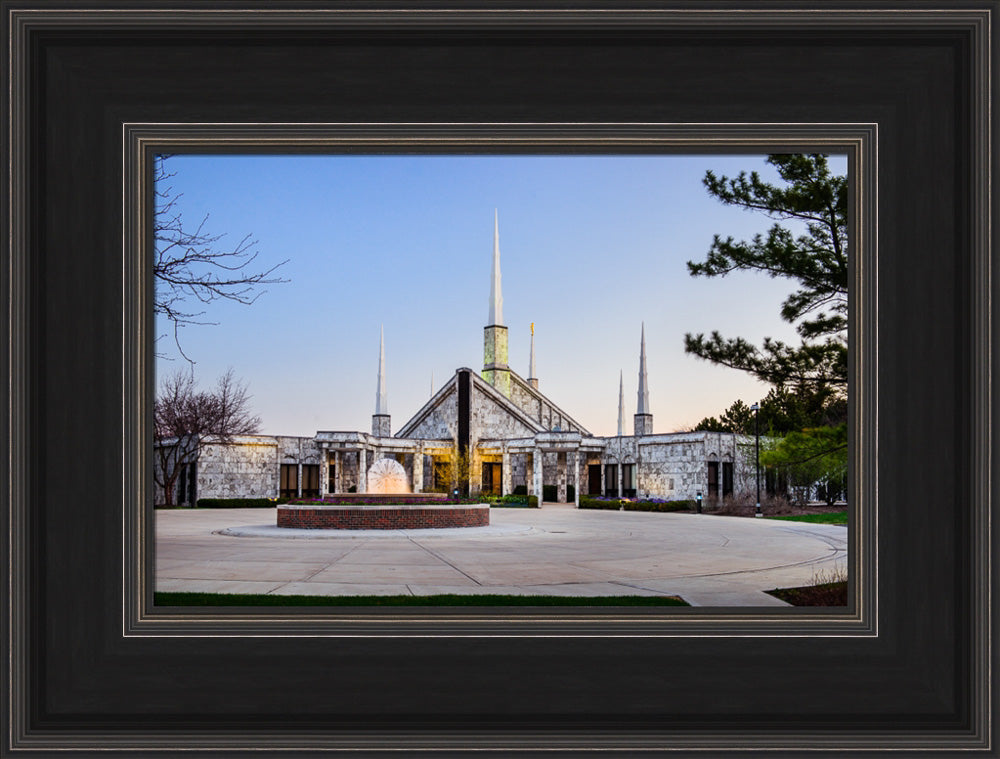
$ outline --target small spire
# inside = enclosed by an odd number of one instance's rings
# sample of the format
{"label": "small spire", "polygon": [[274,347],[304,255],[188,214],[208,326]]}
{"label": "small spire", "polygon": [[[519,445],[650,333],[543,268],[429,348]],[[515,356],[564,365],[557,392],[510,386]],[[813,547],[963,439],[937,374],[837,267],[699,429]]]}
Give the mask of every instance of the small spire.
{"label": "small spire", "polygon": [[647,380],[646,355],[644,329],[644,321],[642,325],[640,360],[638,384],[637,414],[649,414],[649,400]]}
{"label": "small spire", "polygon": [[532,322],[531,325],[530,356],[528,379],[536,379],[536,364],[535,359],[534,336],[534,325]]}
{"label": "small spire", "polygon": [[376,404],[375,415],[388,415],[388,408],[385,375],[384,367],[385,363],[384,338],[384,325],[380,325],[380,347],[376,399]]}
{"label": "small spire", "polygon": [[623,374],[620,369],[620,387],[619,398],[618,421],[618,436],[622,436],[624,433],[624,404],[623,381]]}
{"label": "small spire", "polygon": [[488,326],[503,326],[503,315],[502,310],[503,302],[501,285],[500,259],[498,225],[498,213],[495,208],[495,225],[493,258]]}

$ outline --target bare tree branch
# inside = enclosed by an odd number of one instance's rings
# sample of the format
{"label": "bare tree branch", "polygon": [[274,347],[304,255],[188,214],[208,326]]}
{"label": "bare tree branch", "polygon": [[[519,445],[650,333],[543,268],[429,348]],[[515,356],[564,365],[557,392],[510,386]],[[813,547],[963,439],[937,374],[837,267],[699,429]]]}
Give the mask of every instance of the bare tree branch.
{"label": "bare tree branch", "polygon": [[201,320],[205,310],[192,310],[190,304],[193,300],[205,305],[222,298],[250,306],[263,292],[261,286],[289,281],[275,275],[276,270],[286,263],[287,259],[265,270],[253,271],[252,267],[258,256],[257,241],[248,233],[234,247],[226,248],[220,244],[226,234],[213,234],[207,231],[208,214],[194,227],[186,225],[178,208],[178,202],[182,195],[174,191],[170,180],[176,175],[165,166],[170,155],[160,154],[154,158],[154,185],[155,199],[154,232],[155,243],[153,271],[155,282],[154,313],[172,322],[175,343],[183,358],[194,364],[181,347],[179,329],[188,324],[206,325],[215,323]]}
{"label": "bare tree branch", "polygon": [[179,371],[162,379],[154,407],[154,450],[156,458],[154,469],[154,481],[163,489],[166,505],[173,506],[175,485],[183,469],[197,461],[203,445],[208,442],[230,443],[235,435],[259,433],[262,420],[251,412],[248,386],[235,378],[231,367],[219,379],[213,392],[198,391],[193,371]]}

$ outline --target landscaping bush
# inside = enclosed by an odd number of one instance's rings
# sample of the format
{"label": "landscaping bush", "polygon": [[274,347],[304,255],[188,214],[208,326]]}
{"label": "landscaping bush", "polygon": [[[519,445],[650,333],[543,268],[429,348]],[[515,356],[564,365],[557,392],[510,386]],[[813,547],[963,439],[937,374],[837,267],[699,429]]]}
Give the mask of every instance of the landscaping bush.
{"label": "landscaping bush", "polygon": [[656,499],[631,501],[627,499],[624,503],[624,510],[631,511],[670,512],[696,510],[696,502],[692,500],[684,500],[668,501]]}
{"label": "landscaping bush", "polygon": [[490,498],[492,505],[497,506],[521,506],[531,508],[538,508],[538,498],[535,496],[529,496],[526,494],[511,494],[505,496]]}
{"label": "landscaping bush", "polygon": [[517,485],[513,491],[513,495],[518,495],[527,496],[527,485]]}
{"label": "landscaping bush", "polygon": [[555,485],[543,485],[543,500],[547,502],[556,502],[558,495],[558,487]]}
{"label": "landscaping bush", "polygon": [[657,499],[635,500],[613,498],[580,496],[580,508],[614,510],[620,510],[624,504],[624,510],[631,511],[670,512],[695,510],[696,506],[695,502],[690,500],[680,500],[668,501]]}
{"label": "landscaping bush", "polygon": [[[706,501],[703,505],[704,511],[719,515],[750,516],[756,515],[756,491],[745,491],[725,498],[721,502],[714,505]],[[792,514],[794,510],[788,499],[781,495],[773,496],[762,494],[761,503],[762,514],[766,516]]]}
{"label": "landscaping bush", "polygon": [[581,495],[579,505],[580,509],[594,509],[617,510],[621,509],[622,500],[617,498],[594,497]]}
{"label": "landscaping bush", "polygon": [[290,499],[286,498],[268,499],[270,498],[203,498],[197,500],[197,508],[252,508],[254,507],[265,508],[287,503]]}

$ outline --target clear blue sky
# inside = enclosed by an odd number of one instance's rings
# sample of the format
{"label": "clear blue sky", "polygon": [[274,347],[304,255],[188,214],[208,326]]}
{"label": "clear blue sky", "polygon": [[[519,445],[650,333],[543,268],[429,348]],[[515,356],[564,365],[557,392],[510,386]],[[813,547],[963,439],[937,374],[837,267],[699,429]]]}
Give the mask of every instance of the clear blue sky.
{"label": "clear blue sky", "polygon": [[[251,307],[217,300],[200,319],[217,324],[182,328],[181,341],[201,385],[210,386],[229,366],[247,382],[267,434],[312,435],[318,430],[370,430],[375,397],[380,325],[384,325],[389,406],[395,432],[429,399],[432,375],[436,390],[461,366],[481,371],[489,301],[494,209],[499,213],[504,318],[509,330],[510,366],[524,377],[528,374],[530,323],[534,323],[539,389],[596,435],[616,433],[619,371],[624,370],[626,432],[631,432],[636,403],[640,326],[645,321],[650,398],[655,433],[689,429],[705,416],[717,415],[738,398],[750,404],[769,389],[740,372],[710,364],[683,353],[683,334],[717,330],[759,342],[765,335],[798,343],[793,328],[779,319],[780,302],[793,288],[790,282],[747,272],[711,279],[690,277],[685,262],[703,260],[715,233],[746,240],[774,223],[762,215],[722,206],[700,184],[707,168],[733,177],[743,169],[776,181],[776,173],[758,156],[177,156],[167,162],[186,224],[193,227],[207,215],[205,231],[227,234],[221,244],[234,244],[247,233],[258,241],[260,269],[288,259],[278,272],[288,283],[270,285]],[[168,325],[157,322],[157,374],[189,366],[178,355]],[[833,169],[846,173],[846,158],[834,157]]]}

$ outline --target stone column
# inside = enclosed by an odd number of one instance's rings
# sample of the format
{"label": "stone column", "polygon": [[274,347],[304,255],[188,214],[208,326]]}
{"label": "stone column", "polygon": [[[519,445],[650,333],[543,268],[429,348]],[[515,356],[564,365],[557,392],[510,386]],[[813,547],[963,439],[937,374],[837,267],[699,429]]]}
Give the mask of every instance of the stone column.
{"label": "stone column", "polygon": [[365,448],[361,448],[359,451],[359,467],[357,493],[363,493],[367,492],[367,484],[366,480],[367,468],[367,452]]}
{"label": "stone column", "polygon": [[327,490],[328,474],[328,464],[329,454],[325,446],[320,449],[319,476],[319,497],[324,498]]}
{"label": "stone column", "polygon": [[341,451],[337,450],[335,453],[335,480],[334,484],[335,488],[335,492],[339,493],[343,492],[343,457]]}
{"label": "stone column", "polygon": [[557,502],[564,503],[567,499],[567,493],[566,489],[567,481],[568,452],[557,452]]}
{"label": "stone column", "polygon": [[302,495],[302,465],[300,461],[297,465],[297,495],[300,499]]}
{"label": "stone column", "polygon": [[422,443],[417,448],[413,455],[411,471],[412,473],[412,493],[418,493],[422,492],[423,478],[423,458],[424,454]]}
{"label": "stone column", "polygon": [[543,493],[542,485],[543,481],[543,454],[541,450],[536,447],[532,453],[533,461],[533,483],[534,491],[533,495],[536,495],[540,506],[542,505]]}
{"label": "stone column", "polygon": [[618,482],[618,498],[624,498],[623,487],[623,480],[624,458],[620,458],[619,463],[617,468]]}
{"label": "stone column", "polygon": [[512,475],[510,461],[510,455],[505,447],[502,454],[502,471],[501,496],[510,494],[512,490]]}
{"label": "stone column", "polygon": [[603,496],[606,491],[605,472],[606,460],[603,453],[600,458],[600,491],[599,495]]}
{"label": "stone column", "polygon": [[580,484],[579,479],[579,455],[578,451],[572,451],[568,456],[572,462],[573,472],[574,498],[574,504],[576,508],[579,508],[579,499],[580,495],[579,488]]}

